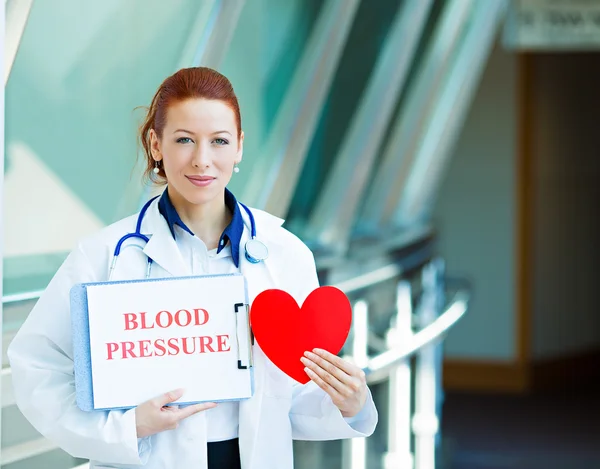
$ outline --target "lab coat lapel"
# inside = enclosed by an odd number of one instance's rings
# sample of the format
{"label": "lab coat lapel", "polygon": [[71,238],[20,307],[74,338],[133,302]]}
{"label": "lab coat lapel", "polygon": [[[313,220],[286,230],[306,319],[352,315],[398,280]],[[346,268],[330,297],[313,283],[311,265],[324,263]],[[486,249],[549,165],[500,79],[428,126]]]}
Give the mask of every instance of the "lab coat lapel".
{"label": "lab coat lapel", "polygon": [[158,210],[158,205],[155,201],[149,208],[142,225],[142,232],[146,234],[151,238],[143,249],[144,253],[169,274],[176,277],[183,276],[189,276],[191,273],[186,265],[166,222]]}
{"label": "lab coat lapel", "polygon": [[240,242],[240,269],[246,278],[248,283],[248,296],[251,303],[258,294],[267,289],[278,288],[278,279],[276,262],[277,256],[274,252],[277,244],[273,241],[273,231],[281,226],[284,221],[260,211],[252,210],[255,218],[255,222],[257,233],[257,239],[266,244],[269,251],[269,257],[263,262],[252,264],[246,259],[244,246],[250,238],[250,221],[245,210],[241,210],[246,226]]}
{"label": "lab coat lapel", "polygon": [[[257,438],[260,434],[261,415],[266,375],[266,358],[256,342],[253,348],[254,360],[254,376],[255,394],[251,399],[241,402],[239,410],[239,437],[241,461],[243,469],[253,469],[255,465],[254,451],[257,446]],[[244,245],[250,237],[246,228],[240,244],[240,270],[247,280],[249,302],[252,303],[258,294],[265,290],[276,288],[278,283],[274,267],[274,258],[270,257],[266,260],[257,264],[250,263],[245,257]],[[257,230],[262,229],[256,236],[265,243],[271,254],[273,246],[268,237],[268,224],[261,224],[261,220],[256,220]],[[245,217],[246,223],[249,227],[249,220]]]}

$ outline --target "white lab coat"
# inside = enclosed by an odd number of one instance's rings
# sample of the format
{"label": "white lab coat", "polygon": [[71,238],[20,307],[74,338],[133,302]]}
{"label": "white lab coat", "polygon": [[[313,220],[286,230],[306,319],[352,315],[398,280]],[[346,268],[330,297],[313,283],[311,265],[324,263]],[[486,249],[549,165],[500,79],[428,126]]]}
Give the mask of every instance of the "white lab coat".
{"label": "white lab coat", "polygon": [[[75,402],[72,343],[68,295],[73,284],[106,280],[116,241],[126,233],[135,231],[136,215],[120,221],[79,243],[59,270],[21,328],[8,349],[17,404],[22,412],[38,431],[75,457],[90,459],[92,468],[130,468],[142,466],[148,469],[206,469],[206,415],[201,412],[181,422],[177,429],[138,439],[136,433],[135,410],[88,412],[79,410]],[[240,457],[243,469],[289,469],[293,467],[292,440],[326,440],[368,436],[374,431],[378,417],[371,395],[357,419],[348,423],[326,394],[313,383],[298,385],[275,367],[255,344],[255,395],[250,399],[240,403],[239,418]],[[254,210],[258,237],[269,248],[269,258],[263,263],[251,264],[241,255],[241,271],[247,277],[250,301],[266,288],[286,289],[300,305],[309,293],[319,285],[312,253],[299,239],[282,227],[282,220],[259,210]],[[145,215],[141,233],[150,235],[150,241],[142,250],[132,247],[123,250],[112,280],[141,278],[145,275],[146,255],[153,259],[152,277],[179,276],[190,274],[155,200]],[[248,237],[249,221],[242,209],[246,225],[242,245]]]}

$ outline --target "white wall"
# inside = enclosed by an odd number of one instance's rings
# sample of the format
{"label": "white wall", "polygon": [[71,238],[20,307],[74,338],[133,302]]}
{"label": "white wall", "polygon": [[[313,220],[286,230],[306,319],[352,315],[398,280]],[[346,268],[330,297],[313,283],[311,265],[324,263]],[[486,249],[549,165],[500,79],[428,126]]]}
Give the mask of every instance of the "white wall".
{"label": "white wall", "polygon": [[[599,54],[540,54],[533,57],[532,110],[532,196],[533,236],[531,240],[532,256],[532,360],[541,360],[600,350],[600,315],[598,311],[598,279],[600,275],[600,251],[594,248],[600,237],[598,212],[600,171],[600,134],[597,123],[597,112],[600,107],[600,67]],[[474,284],[474,297],[468,314],[446,340],[446,357],[452,359],[513,361],[516,357],[516,280],[515,275],[517,219],[516,204],[517,110],[517,57],[498,47],[493,53],[441,189],[434,216],[440,230],[439,251],[446,258],[449,273],[468,277]]]}
{"label": "white wall", "polygon": [[461,136],[442,184],[433,216],[440,231],[439,251],[446,260],[449,274],[465,276],[474,284],[474,294],[468,313],[447,337],[445,347],[446,357],[452,359],[501,360],[512,361],[516,356],[515,317],[515,229],[516,225],[515,194],[515,169],[517,101],[516,56],[497,47],[490,58]]}

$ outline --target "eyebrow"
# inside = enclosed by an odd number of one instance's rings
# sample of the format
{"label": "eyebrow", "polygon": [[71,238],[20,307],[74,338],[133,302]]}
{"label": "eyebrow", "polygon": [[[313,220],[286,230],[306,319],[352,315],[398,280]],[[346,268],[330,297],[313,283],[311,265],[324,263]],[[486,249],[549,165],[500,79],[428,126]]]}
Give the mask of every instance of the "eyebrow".
{"label": "eyebrow", "polygon": [[[181,132],[188,133],[186,134],[194,135],[194,132],[184,129],[178,129],[174,131],[174,133]],[[215,135],[225,133],[231,135],[232,135],[231,132],[230,132],[226,130],[220,130],[212,133],[211,135]]]}

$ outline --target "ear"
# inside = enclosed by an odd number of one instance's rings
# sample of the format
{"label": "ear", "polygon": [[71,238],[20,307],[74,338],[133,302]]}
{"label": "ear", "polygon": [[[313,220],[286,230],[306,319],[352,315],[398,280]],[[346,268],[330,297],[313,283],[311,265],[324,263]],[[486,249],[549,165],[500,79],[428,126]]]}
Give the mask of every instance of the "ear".
{"label": "ear", "polygon": [[154,129],[150,129],[150,141],[151,145],[150,147],[153,159],[156,161],[160,161],[163,159],[162,154],[160,148],[160,141],[157,134]]}
{"label": "ear", "polygon": [[235,161],[237,165],[238,164],[242,161],[243,153],[243,149],[244,135],[243,130],[240,135],[238,146],[238,150]]}

